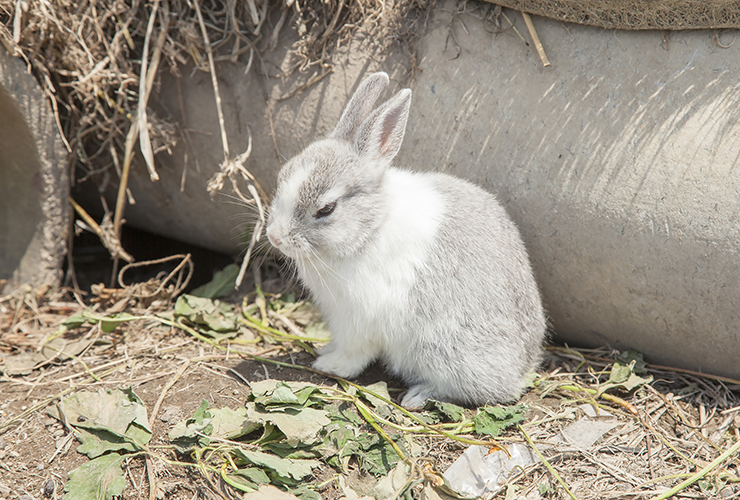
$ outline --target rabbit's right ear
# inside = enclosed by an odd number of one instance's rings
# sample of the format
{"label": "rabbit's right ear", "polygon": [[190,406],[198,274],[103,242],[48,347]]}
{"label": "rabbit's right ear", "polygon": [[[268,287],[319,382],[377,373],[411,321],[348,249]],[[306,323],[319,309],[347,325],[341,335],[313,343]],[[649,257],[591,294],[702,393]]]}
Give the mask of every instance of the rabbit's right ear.
{"label": "rabbit's right ear", "polygon": [[337,125],[331,135],[333,138],[350,141],[352,140],[360,126],[371,113],[378,98],[382,92],[389,85],[389,76],[384,72],[377,72],[365,79],[360,85],[345,108],[341,116]]}

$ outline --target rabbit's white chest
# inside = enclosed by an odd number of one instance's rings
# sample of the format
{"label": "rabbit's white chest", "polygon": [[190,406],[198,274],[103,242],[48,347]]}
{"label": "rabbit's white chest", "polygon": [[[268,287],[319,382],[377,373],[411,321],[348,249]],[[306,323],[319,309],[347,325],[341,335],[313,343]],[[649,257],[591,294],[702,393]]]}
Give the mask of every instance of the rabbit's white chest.
{"label": "rabbit's white chest", "polygon": [[396,169],[388,169],[385,188],[388,192],[388,199],[392,200],[387,217],[372,241],[358,255],[339,261],[327,262],[316,259],[299,266],[299,272],[303,281],[312,291],[335,336],[348,334],[368,338],[376,338],[386,347],[396,337],[403,334],[404,318],[411,314],[408,308],[410,292],[417,280],[418,270],[424,266],[434,245],[445,209],[444,198],[435,188],[428,176]]}

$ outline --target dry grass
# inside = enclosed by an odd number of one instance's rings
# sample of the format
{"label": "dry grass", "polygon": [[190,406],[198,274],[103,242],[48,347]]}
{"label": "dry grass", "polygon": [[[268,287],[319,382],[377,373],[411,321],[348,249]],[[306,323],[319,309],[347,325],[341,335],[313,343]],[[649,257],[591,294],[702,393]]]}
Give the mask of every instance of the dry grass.
{"label": "dry grass", "polygon": [[[335,48],[348,42],[356,32],[371,33],[382,47],[400,36],[410,10],[424,4],[414,0],[347,2],[343,0],[314,0],[303,2],[292,0],[156,0],[152,1],[97,0],[0,0],[0,40],[9,52],[25,60],[52,104],[63,141],[69,153],[72,184],[92,178],[100,192],[117,185],[118,196],[115,208],[102,203],[106,213],[102,220],[94,221],[76,204],[77,215],[86,221],[84,227],[96,233],[116,261],[110,286],[114,286],[118,259],[133,260],[119,242],[125,207],[137,195],[128,189],[128,173],[139,152],[153,181],[158,180],[156,154],[171,150],[178,142],[189,143],[189,132],[178,127],[179,116],[159,116],[147,102],[162,70],[179,76],[182,71],[206,71],[212,74],[216,99],[220,109],[217,72],[220,64],[238,63],[266,78],[281,78],[298,71],[306,74],[305,82],[284,99],[309,87],[332,72],[331,56]],[[223,165],[208,187],[211,194],[222,188],[227,177],[236,196],[243,202],[254,206],[264,219],[265,194],[244,165],[251,150],[232,157],[222,123]],[[301,38],[292,48],[293,65],[280,74],[270,74],[262,62],[261,53],[275,49],[284,29],[295,29]],[[254,231],[251,250],[259,237],[259,231]],[[237,184],[247,185],[245,193]]]}

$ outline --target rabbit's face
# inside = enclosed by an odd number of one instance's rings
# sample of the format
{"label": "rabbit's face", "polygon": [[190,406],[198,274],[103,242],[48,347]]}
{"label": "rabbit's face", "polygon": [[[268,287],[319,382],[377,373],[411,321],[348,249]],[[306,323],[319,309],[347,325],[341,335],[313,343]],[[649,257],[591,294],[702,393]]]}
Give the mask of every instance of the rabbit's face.
{"label": "rabbit's face", "polygon": [[385,209],[383,190],[384,169],[369,165],[358,156],[350,145],[343,141],[328,139],[312,144],[300,154],[289,161],[281,170],[278,180],[278,188],[270,210],[267,228],[269,242],[287,256],[300,261],[306,259],[341,259],[351,256],[361,250],[381,222]]}

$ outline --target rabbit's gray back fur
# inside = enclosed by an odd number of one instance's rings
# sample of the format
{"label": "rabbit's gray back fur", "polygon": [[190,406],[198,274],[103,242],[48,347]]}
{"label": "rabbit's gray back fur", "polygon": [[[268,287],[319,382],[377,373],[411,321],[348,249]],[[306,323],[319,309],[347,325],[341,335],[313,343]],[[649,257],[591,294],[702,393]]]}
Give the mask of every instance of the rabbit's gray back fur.
{"label": "rabbit's gray back fur", "polygon": [[444,198],[446,207],[436,239],[425,264],[418,272],[418,279],[410,294],[410,312],[406,326],[419,340],[411,351],[400,356],[390,347],[384,356],[392,370],[416,383],[431,379],[439,381],[434,391],[435,397],[471,404],[478,404],[508,401],[520,396],[525,375],[539,364],[546,325],[545,317],[523,243],[514,224],[493,195],[470,183],[445,174],[427,174],[434,182],[435,188]]}

